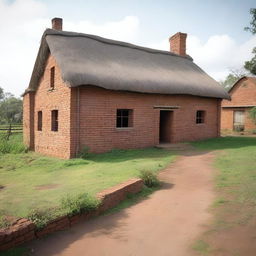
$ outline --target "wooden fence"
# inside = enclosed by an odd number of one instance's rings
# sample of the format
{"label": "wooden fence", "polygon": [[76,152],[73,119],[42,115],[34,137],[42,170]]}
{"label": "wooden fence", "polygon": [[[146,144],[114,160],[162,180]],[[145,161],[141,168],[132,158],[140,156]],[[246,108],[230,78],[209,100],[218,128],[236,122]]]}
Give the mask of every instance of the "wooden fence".
{"label": "wooden fence", "polygon": [[0,125],[0,133],[5,133],[9,134],[18,133],[22,133],[23,131],[23,129],[22,124],[15,124],[11,125]]}

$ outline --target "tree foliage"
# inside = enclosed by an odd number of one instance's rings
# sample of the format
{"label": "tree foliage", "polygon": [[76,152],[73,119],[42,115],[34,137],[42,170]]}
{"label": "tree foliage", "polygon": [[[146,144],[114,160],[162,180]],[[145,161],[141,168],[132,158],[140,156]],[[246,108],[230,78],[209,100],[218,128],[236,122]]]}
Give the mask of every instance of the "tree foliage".
{"label": "tree foliage", "polygon": [[254,54],[253,58],[249,61],[246,61],[244,65],[244,68],[249,71],[253,74],[256,75],[256,46],[254,49],[253,47],[252,53]]}
{"label": "tree foliage", "polygon": [[252,119],[255,124],[256,124],[256,107],[254,107],[250,110],[249,115],[251,119]]}
{"label": "tree foliage", "polygon": [[241,69],[242,70],[230,70],[230,74],[228,74],[226,78],[224,79],[226,80],[220,81],[219,82],[224,88],[224,89],[228,90],[232,87],[235,82],[247,74],[246,73],[245,71]]}
{"label": "tree foliage", "polygon": [[9,93],[4,93],[3,89],[0,86],[0,124],[5,124],[20,123],[22,120],[22,100],[19,98],[17,98],[13,95]]}
{"label": "tree foliage", "polygon": [[250,26],[248,26],[244,28],[246,31],[250,31],[252,34],[256,34],[256,8],[252,8],[250,9],[250,13],[252,16],[252,20],[251,18]]}
{"label": "tree foliage", "polygon": [[[252,52],[254,56],[253,57],[251,60],[245,62],[244,67],[247,70],[251,72],[249,73],[256,75],[256,47],[254,48],[253,48]],[[250,13],[252,16],[252,20],[251,18],[250,26],[243,28],[247,31],[250,31],[253,35],[256,34],[256,8],[252,8],[250,9]]]}

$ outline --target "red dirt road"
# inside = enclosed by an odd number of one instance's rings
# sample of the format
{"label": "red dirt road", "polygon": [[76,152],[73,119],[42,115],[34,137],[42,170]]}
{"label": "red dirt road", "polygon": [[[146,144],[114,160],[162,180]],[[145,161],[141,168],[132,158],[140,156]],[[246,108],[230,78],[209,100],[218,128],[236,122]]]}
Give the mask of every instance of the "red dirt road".
{"label": "red dirt road", "polygon": [[164,171],[160,174],[160,178],[164,183],[163,188],[155,192],[147,199],[135,205],[116,213],[106,216],[101,216],[88,222],[82,223],[66,231],[56,233],[41,240],[34,241],[30,245],[33,250],[33,255],[40,256],[78,256],[82,255],[91,256],[139,256],[144,255],[151,256],[188,256],[192,255],[191,245],[196,237],[204,231],[204,225],[207,224],[211,216],[207,209],[213,200],[214,196],[212,181],[214,171],[210,165],[214,157],[213,153],[203,153],[188,151],[183,156],[179,156],[176,162],[171,165]]}

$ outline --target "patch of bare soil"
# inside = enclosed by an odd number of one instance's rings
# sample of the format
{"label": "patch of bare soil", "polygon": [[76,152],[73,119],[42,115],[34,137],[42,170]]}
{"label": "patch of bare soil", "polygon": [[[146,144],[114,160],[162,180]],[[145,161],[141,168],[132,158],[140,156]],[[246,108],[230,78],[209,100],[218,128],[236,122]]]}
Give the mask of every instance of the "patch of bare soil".
{"label": "patch of bare soil", "polygon": [[5,187],[6,186],[0,185],[0,191],[4,189]]}
{"label": "patch of bare soil", "polygon": [[60,186],[60,184],[47,184],[43,185],[40,185],[35,187],[36,190],[45,190],[54,189]]}
{"label": "patch of bare soil", "polygon": [[224,230],[221,230],[210,235],[207,239],[210,243],[213,248],[211,255],[218,256],[256,256],[256,227],[255,222],[253,223],[247,224],[229,228]]}

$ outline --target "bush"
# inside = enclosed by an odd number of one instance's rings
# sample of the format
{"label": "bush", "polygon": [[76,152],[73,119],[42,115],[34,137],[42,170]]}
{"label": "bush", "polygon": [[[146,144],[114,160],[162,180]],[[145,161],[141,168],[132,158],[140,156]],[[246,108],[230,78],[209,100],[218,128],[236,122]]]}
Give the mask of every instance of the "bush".
{"label": "bush", "polygon": [[57,217],[58,217],[57,210],[58,209],[33,209],[27,216],[27,218],[33,222],[36,225],[37,229],[41,229],[46,226],[48,222],[49,222]]}
{"label": "bush", "polygon": [[11,225],[11,221],[9,220],[4,216],[0,216],[0,230],[2,228],[6,228],[10,226]]}
{"label": "bush", "polygon": [[61,200],[61,204],[62,208],[68,216],[72,216],[76,214],[85,213],[90,212],[97,209],[99,205],[100,201],[87,193],[84,193],[73,196],[67,196]]}
{"label": "bush", "polygon": [[141,171],[140,172],[140,177],[143,181],[146,186],[149,187],[155,187],[160,185],[159,181],[155,172],[147,170],[143,170]]}
{"label": "bush", "polygon": [[254,107],[249,111],[249,115],[253,122],[256,124],[256,107]]}
{"label": "bush", "polygon": [[89,147],[87,146],[83,146],[83,147],[78,154],[79,159],[80,158],[83,158],[84,159],[88,157],[89,151]]}

